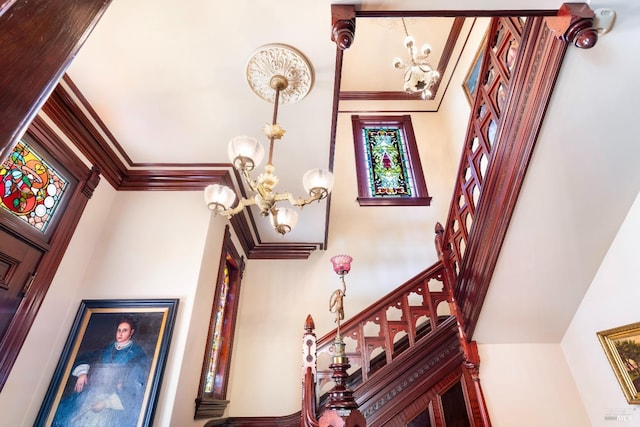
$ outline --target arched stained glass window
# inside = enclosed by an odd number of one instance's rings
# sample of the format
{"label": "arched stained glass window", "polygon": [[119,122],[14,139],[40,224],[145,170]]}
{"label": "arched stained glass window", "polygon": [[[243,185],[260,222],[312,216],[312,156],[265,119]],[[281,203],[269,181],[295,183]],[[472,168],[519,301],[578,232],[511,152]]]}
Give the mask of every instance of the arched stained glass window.
{"label": "arched stained glass window", "polygon": [[16,145],[14,149],[3,162],[0,171],[2,185],[0,189],[0,206],[40,231],[44,232],[51,221],[59,205],[63,194],[68,185],[68,180],[40,156],[35,150],[23,140]]}
{"label": "arched stained glass window", "polygon": [[356,158],[356,164],[358,184],[358,201],[361,206],[429,206],[431,198],[428,194],[410,116],[365,116],[353,115],[352,120]]}

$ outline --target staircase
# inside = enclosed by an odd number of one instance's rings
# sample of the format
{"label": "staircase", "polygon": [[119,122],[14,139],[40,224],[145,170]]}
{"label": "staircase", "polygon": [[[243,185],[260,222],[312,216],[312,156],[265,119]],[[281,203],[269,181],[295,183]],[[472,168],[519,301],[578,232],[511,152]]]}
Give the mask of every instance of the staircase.
{"label": "staircase", "polygon": [[[472,109],[447,221],[444,226],[436,226],[436,245],[439,261],[343,324],[341,330],[350,364],[350,386],[368,426],[491,426],[479,382],[479,359],[476,346],[471,339],[507,228],[567,45],[555,37],[542,16],[494,18],[489,28],[476,96]],[[313,342],[316,352],[315,367],[308,367],[304,376],[303,411],[285,417],[231,418],[210,421],[207,426],[316,426],[320,411],[316,398],[332,387],[329,369],[336,330]],[[306,337],[314,336],[308,325]]]}

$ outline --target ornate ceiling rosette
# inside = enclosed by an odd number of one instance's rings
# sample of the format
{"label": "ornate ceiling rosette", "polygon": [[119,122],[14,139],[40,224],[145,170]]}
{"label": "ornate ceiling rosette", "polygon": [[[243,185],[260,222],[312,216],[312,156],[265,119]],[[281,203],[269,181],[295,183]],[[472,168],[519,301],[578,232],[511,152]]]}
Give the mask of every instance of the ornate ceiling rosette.
{"label": "ornate ceiling rosette", "polygon": [[267,44],[256,50],[249,59],[246,69],[246,77],[252,91],[262,99],[273,104],[275,93],[272,83],[273,76],[283,76],[287,82],[286,88],[282,90],[279,96],[280,103],[295,103],[304,98],[309,92],[313,84],[314,74],[312,66],[308,59],[298,50],[290,46],[282,44]]}

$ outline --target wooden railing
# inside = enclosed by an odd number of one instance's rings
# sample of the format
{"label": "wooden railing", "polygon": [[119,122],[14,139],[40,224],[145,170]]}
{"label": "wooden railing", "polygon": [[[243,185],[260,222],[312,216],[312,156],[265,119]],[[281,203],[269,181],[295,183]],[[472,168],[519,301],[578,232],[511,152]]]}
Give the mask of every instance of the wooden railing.
{"label": "wooden railing", "polygon": [[[481,77],[473,107],[449,213],[445,227],[437,230],[436,245],[441,260],[340,326],[353,376],[358,379],[349,386],[361,389],[372,374],[404,353],[408,356],[399,366],[405,368],[427,358],[430,372],[432,359],[452,364],[441,369],[462,368],[470,382],[465,388],[473,398],[472,408],[476,425],[491,426],[483,400],[478,375],[478,357],[476,345],[470,340],[506,230],[542,121],[549,98],[567,46],[556,40],[540,17],[530,17],[525,20],[517,18],[497,18],[492,21],[487,37],[488,43],[480,73]],[[317,370],[304,368],[304,412],[258,424],[233,424],[228,422],[224,425],[265,425],[292,426],[302,420],[302,426],[315,427],[315,396],[326,390],[330,377],[329,369],[336,330],[317,340]],[[376,402],[384,402],[400,388],[400,384],[392,384],[392,389]],[[431,356],[432,347],[451,349]],[[321,391],[317,393],[310,383],[315,383]],[[459,337],[452,336],[457,328]]]}
{"label": "wooden railing", "polygon": [[[481,393],[477,379],[478,357],[472,334],[517,197],[566,47],[552,36],[542,17],[502,17],[493,19],[488,30],[478,86],[472,109],[447,220],[443,228],[437,230],[436,244],[440,261],[341,326],[354,379],[351,385],[354,389],[366,382],[375,371],[390,363],[405,350],[414,346],[422,336],[429,337],[438,329],[438,314],[448,314],[456,319],[465,364],[475,374],[479,397]],[[328,365],[335,335],[335,330],[318,341],[318,368],[316,379],[320,396],[326,389],[329,378]],[[486,408],[482,408],[484,424],[489,425]]]}
{"label": "wooden railing", "polygon": [[[373,372],[390,363],[405,350],[415,345],[416,341],[434,332],[445,316],[450,314],[444,280],[444,272],[441,264],[437,263],[400,286],[395,290],[375,303],[367,309],[341,325],[340,331],[346,346],[346,353],[352,367],[350,373],[358,371],[356,383],[351,383],[350,387],[355,387],[360,383],[365,382]],[[333,345],[336,334],[335,330],[320,339],[317,344],[317,371],[316,378],[319,395],[326,390],[326,386],[330,381],[331,372],[328,368],[334,350]]]}
{"label": "wooden railing", "polygon": [[444,242],[450,245],[452,251],[451,258],[455,272],[459,273],[459,267],[469,243],[469,239],[476,217],[476,212],[484,189],[485,179],[489,172],[495,154],[508,105],[509,95],[512,89],[513,73],[522,57],[521,47],[525,21],[517,17],[494,18],[488,31],[478,85],[457,174],[451,204],[445,228]]}
{"label": "wooden railing", "polygon": [[465,337],[472,337],[518,197],[567,46],[546,24],[543,17],[530,16],[526,18],[512,17],[493,18],[489,28],[479,78],[447,220],[444,226],[443,246],[455,276],[454,297],[458,304]]}

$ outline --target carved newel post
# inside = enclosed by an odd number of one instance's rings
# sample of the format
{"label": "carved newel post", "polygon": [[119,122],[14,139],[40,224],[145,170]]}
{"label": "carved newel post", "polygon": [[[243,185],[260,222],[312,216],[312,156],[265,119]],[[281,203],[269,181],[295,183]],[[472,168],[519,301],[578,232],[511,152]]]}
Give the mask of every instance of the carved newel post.
{"label": "carved newel post", "polygon": [[358,406],[353,396],[353,392],[347,388],[346,383],[348,376],[347,370],[351,367],[345,351],[345,345],[340,332],[340,323],[344,318],[344,312],[343,299],[346,295],[346,284],[343,277],[350,271],[351,256],[346,255],[340,255],[330,258],[335,271],[340,278],[342,287],[333,292],[329,300],[330,312],[335,313],[335,321],[337,325],[337,331],[334,343],[334,354],[330,367],[333,371],[332,378],[335,384],[333,388],[328,392],[329,399],[324,412],[319,421],[319,427],[366,427],[366,421],[362,413],[358,410]]}

